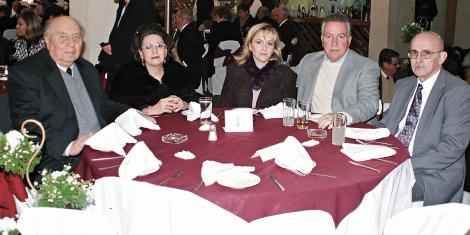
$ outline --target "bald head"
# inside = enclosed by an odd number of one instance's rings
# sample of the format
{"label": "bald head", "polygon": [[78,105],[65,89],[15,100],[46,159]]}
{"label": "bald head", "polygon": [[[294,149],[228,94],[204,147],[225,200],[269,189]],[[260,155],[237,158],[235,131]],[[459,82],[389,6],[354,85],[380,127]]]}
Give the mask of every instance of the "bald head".
{"label": "bald head", "polygon": [[447,53],[443,50],[444,48],[444,44],[442,39],[439,34],[434,32],[428,31],[417,34],[412,40],[410,46],[410,52],[409,54],[413,71],[416,76],[423,82],[434,75],[439,72],[441,68],[447,57]]}
{"label": "bald head", "polygon": [[79,23],[73,18],[68,16],[61,16],[50,19],[47,23],[45,29],[45,42],[50,55],[54,62],[62,66],[66,67],[70,67],[80,56],[82,48],[83,42],[83,30]]}

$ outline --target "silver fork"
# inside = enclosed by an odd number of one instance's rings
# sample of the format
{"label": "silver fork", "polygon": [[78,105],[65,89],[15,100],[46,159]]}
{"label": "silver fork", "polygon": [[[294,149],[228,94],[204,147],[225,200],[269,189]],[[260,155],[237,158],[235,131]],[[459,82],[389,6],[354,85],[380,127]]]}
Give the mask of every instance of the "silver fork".
{"label": "silver fork", "polygon": [[360,144],[365,145],[373,145],[375,143],[378,145],[380,145],[395,149],[399,149],[398,148],[393,146],[392,144],[376,141],[365,141],[358,139],[356,139],[354,140]]}
{"label": "silver fork", "polygon": [[312,172],[306,174],[297,170],[296,170],[292,171],[292,172],[300,176],[304,176],[313,175],[327,177],[336,179],[338,177],[334,176],[325,174],[316,173]]}

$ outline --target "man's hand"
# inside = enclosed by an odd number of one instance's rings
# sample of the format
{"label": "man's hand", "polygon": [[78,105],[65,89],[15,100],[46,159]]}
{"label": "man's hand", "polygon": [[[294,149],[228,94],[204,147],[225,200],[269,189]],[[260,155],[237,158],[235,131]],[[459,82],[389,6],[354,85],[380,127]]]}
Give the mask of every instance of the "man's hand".
{"label": "man's hand", "polygon": [[71,156],[75,156],[77,155],[83,150],[85,143],[94,133],[88,133],[80,137],[73,141],[72,142],[68,155]]}
{"label": "man's hand", "polygon": [[331,113],[326,113],[320,118],[318,124],[319,128],[323,129],[326,128],[330,129],[332,128],[333,120],[333,114]]}
{"label": "man's hand", "polygon": [[106,54],[111,55],[112,53],[111,43],[110,45],[109,43],[107,44],[103,46],[102,45],[102,49]]}

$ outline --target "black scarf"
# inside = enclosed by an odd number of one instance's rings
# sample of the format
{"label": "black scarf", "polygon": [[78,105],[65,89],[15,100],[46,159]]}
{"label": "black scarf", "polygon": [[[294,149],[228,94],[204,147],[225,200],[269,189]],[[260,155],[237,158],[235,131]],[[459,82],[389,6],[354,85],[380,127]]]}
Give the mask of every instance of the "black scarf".
{"label": "black scarf", "polygon": [[263,86],[265,79],[269,78],[276,64],[276,61],[272,60],[267,63],[263,68],[259,69],[256,65],[252,56],[245,62],[244,66],[249,76],[248,78],[251,80],[252,84],[252,89],[256,90],[260,90]]}

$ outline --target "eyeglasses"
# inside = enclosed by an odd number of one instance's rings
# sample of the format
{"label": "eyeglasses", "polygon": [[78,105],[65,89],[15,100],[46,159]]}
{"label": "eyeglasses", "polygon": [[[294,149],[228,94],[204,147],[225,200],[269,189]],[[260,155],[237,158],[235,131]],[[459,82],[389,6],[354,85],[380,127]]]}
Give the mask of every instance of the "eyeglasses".
{"label": "eyeglasses", "polygon": [[166,48],[166,44],[162,43],[157,43],[155,44],[149,43],[142,45],[142,49],[144,49],[150,51],[154,49],[155,48],[156,50],[160,50],[164,48]]}
{"label": "eyeglasses", "polygon": [[431,56],[433,54],[443,52],[441,51],[443,50],[434,52],[427,50],[423,50],[419,52],[416,50],[411,50],[410,52],[409,50],[408,57],[411,59],[416,59],[418,56],[419,55],[424,59],[429,59]]}

